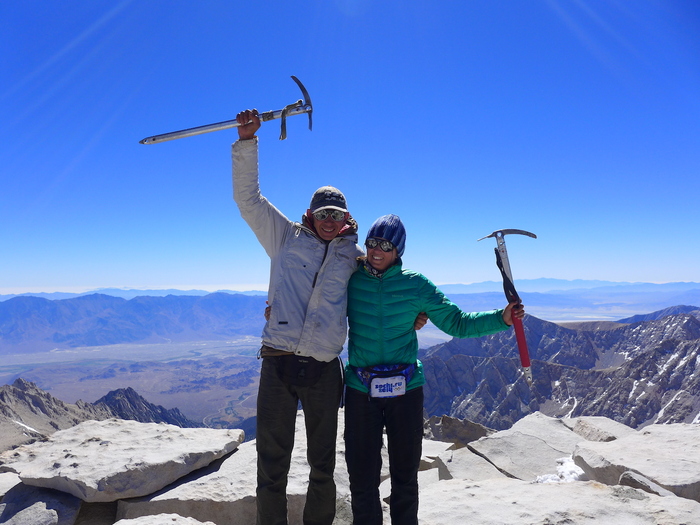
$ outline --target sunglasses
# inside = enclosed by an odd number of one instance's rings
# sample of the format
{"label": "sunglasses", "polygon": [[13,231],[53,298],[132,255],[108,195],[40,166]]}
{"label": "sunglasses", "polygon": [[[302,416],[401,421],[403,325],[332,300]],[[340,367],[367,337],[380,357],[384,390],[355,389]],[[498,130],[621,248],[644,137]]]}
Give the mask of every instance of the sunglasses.
{"label": "sunglasses", "polygon": [[314,218],[319,221],[324,221],[330,216],[333,221],[339,222],[345,220],[346,212],[339,210],[320,210],[313,213]]}
{"label": "sunglasses", "polygon": [[365,243],[366,247],[370,249],[375,249],[378,245],[380,249],[385,252],[391,252],[395,248],[393,244],[389,241],[381,239],[372,238],[368,238]]}

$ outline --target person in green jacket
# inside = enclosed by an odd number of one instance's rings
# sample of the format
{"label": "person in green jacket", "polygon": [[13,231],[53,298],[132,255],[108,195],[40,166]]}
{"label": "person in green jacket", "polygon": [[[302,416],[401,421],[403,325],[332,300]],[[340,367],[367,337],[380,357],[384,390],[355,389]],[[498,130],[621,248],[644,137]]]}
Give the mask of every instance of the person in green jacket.
{"label": "person in green jacket", "polygon": [[418,497],[417,474],[422,453],[423,425],[423,386],[425,382],[421,362],[417,359],[418,345],[414,322],[418,313],[424,312],[437,327],[453,337],[479,337],[508,329],[514,317],[521,318],[525,315],[522,305],[510,304],[503,309],[489,312],[467,313],[450,301],[428,278],[417,272],[402,268],[401,257],[404,253],[406,234],[403,223],[397,215],[385,215],[376,220],[369,230],[365,243],[367,255],[358,269],[351,277],[348,286],[348,320],[349,324],[348,361],[346,369],[345,426],[346,460],[350,481],[354,524],[382,525],[382,512],[379,493],[383,431],[386,427],[391,481],[390,513],[392,525],[417,525]]}

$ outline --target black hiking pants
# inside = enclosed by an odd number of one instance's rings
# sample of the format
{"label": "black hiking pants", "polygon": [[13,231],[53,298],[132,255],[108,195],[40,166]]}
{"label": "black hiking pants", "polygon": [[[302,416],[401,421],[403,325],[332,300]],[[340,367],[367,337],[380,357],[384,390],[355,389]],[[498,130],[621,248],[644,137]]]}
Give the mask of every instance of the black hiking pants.
{"label": "black hiking pants", "polygon": [[305,418],[307,441],[307,457],[310,467],[309,482],[303,516],[303,525],[331,525],[334,519],[336,506],[336,488],[334,480],[338,409],[342,392],[342,375],[339,360],[329,363],[314,386],[303,387],[291,385],[281,379],[273,358],[263,358],[257,404],[256,446],[257,450],[257,525],[287,525],[287,482],[293,448],[298,404],[301,400]]}
{"label": "black hiking pants", "polygon": [[345,415],[345,434],[346,458],[352,499],[353,525],[382,525],[382,513],[379,490],[382,462],[383,431],[386,427],[391,483],[390,512],[392,525],[417,525],[418,499],[418,481],[417,477],[422,451],[423,427],[423,388],[419,387],[408,391],[405,395],[392,398],[370,398],[367,394],[349,387],[346,390]]}

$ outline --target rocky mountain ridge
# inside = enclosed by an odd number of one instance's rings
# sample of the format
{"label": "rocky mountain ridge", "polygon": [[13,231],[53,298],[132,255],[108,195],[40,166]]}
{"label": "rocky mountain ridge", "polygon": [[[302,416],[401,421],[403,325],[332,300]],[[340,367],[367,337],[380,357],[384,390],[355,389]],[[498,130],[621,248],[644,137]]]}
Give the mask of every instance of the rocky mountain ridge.
{"label": "rocky mountain ridge", "polygon": [[529,316],[523,321],[532,360],[533,384],[528,386],[519,370],[519,360],[512,357],[516,346],[513,333],[509,331],[478,339],[455,339],[430,349],[421,356],[426,377],[425,404],[428,415],[445,414],[474,421],[496,429],[506,429],[523,416],[538,411],[556,417],[575,417],[587,415],[605,416],[635,428],[653,423],[700,422],[700,321],[695,310],[693,314],[676,314],[659,319],[593,331],[569,329]]}
{"label": "rocky mountain ridge", "polygon": [[79,400],[76,404],[65,403],[39,388],[34,384],[19,378],[11,385],[0,386],[0,452],[22,444],[45,440],[56,431],[70,428],[86,420],[95,420],[100,421],[112,418],[117,418],[142,422],[165,423],[184,428],[196,428],[204,425],[189,420],[176,409],[169,409],[150,403],[130,388],[113,391],[94,403],[87,403]]}
{"label": "rocky mountain ridge", "polygon": [[697,318],[699,310],[697,306],[683,305],[677,305],[660,310],[652,313],[636,315],[628,318],[619,319],[618,322],[621,323],[628,324],[661,319],[670,315],[683,314],[694,314]]}

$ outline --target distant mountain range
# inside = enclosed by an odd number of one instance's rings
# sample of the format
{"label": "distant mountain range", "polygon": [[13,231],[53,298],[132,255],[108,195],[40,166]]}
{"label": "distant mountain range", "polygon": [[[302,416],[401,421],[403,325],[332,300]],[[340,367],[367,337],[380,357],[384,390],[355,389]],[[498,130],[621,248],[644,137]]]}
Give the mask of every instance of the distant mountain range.
{"label": "distant mountain range", "polygon": [[129,300],[101,294],[95,294],[60,300],[51,300],[39,297],[21,296],[0,303],[0,355],[19,352],[30,353],[56,349],[129,343],[147,343],[210,340],[225,340],[237,335],[260,335],[264,322],[263,315],[266,297],[221,293],[214,293],[203,296],[174,296],[157,297],[141,296]]}
{"label": "distant mountain range", "polygon": [[[528,279],[516,280],[515,284],[519,292],[544,293],[578,290],[594,290],[598,292],[679,292],[700,289],[700,283],[690,282],[651,283],[637,282],[618,282],[595,280],[568,280],[544,278]],[[497,291],[502,291],[502,282],[488,281],[480,283],[464,284],[445,284],[438,287],[447,294],[462,293],[473,293]]]}
{"label": "distant mountain range", "polygon": [[[659,310],[678,305],[700,304],[700,283],[682,282],[660,284],[600,281],[596,280],[543,279],[517,280],[516,285],[528,312],[540,318],[554,321],[601,320],[612,321]],[[504,302],[502,283],[493,281],[471,284],[444,284],[439,287],[450,299],[467,311],[479,311],[502,307]],[[150,298],[179,297],[204,297],[212,294],[202,290],[142,290],[109,288],[79,294],[59,293],[47,293],[12,295],[0,295],[0,313],[4,302],[22,298],[37,298],[60,301],[99,294],[129,300],[146,297]],[[222,291],[215,294],[264,298],[268,295],[265,291],[234,292]],[[259,330],[249,334],[258,336]]]}
{"label": "distant mountain range", "polygon": [[[192,289],[188,290],[170,289],[132,289],[110,288],[102,288],[80,293],[58,292],[44,292],[0,295],[0,302],[17,297],[39,297],[52,300],[57,300],[70,299],[83,296],[98,294],[127,299],[144,296],[153,297],[164,297],[169,295],[186,296],[204,296],[214,292]],[[267,295],[267,291],[240,291],[221,290],[217,292],[232,294],[251,295],[257,296],[262,295]]]}
{"label": "distant mountain range", "polygon": [[[544,293],[577,290],[588,290],[595,289],[599,292],[681,292],[691,290],[700,290],[700,283],[692,282],[675,282],[658,284],[654,283],[626,282],[619,282],[596,280],[570,280],[543,278],[517,280],[515,284],[519,292]],[[73,298],[86,295],[100,294],[129,299],[140,296],[163,297],[168,295],[189,296],[203,296],[215,292],[193,289],[188,290],[170,289],[141,289],[100,288],[80,293],[54,292],[46,292],[0,295],[0,301],[4,301],[15,297],[22,296],[40,297],[53,300]],[[446,295],[457,294],[470,294],[488,292],[502,292],[502,283],[495,281],[485,281],[480,283],[462,284],[442,284],[438,286]],[[249,295],[267,295],[267,291],[263,290],[242,291],[218,290],[223,293]]]}
{"label": "distant mountain range", "polygon": [[[66,299],[51,299],[26,295],[16,297],[0,302],[0,354],[45,352],[50,350],[132,343],[171,343],[197,341],[224,341],[236,336],[259,337],[264,324],[263,314],[267,296],[217,292],[204,295],[137,296],[129,299],[103,294],[82,295]],[[694,283],[670,283],[665,285],[637,284],[548,292],[520,292],[529,314],[552,321],[578,321],[591,319],[631,323],[648,319],[647,312],[655,312],[683,305],[700,305],[700,287],[693,289]],[[459,293],[449,292],[448,297],[466,311],[484,311],[504,306],[505,300],[502,292]],[[434,328],[430,325],[420,335],[428,340]]]}
{"label": "distant mountain range", "polygon": [[[528,313],[540,318],[556,322],[596,320],[616,321],[661,310],[679,305],[700,305],[700,289],[677,289],[666,287],[644,291],[637,291],[636,287],[613,287],[609,288],[580,289],[545,292],[519,292]],[[461,294],[449,293],[448,297],[466,311],[482,311],[505,306],[504,292],[482,292],[484,293]]]}

